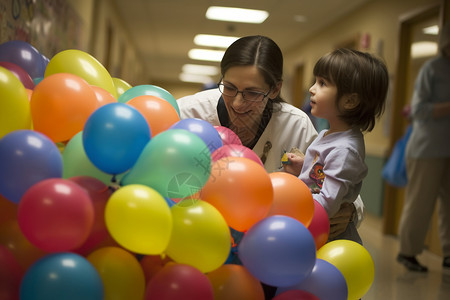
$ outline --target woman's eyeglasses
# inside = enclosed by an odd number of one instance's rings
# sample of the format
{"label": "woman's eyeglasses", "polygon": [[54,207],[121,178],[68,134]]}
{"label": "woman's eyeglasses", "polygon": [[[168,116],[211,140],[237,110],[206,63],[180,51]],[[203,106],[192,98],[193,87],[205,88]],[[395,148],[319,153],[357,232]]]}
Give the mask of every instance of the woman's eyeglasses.
{"label": "woman's eyeglasses", "polygon": [[271,90],[270,90],[266,93],[261,92],[257,91],[246,90],[240,91],[236,88],[232,86],[221,83],[219,83],[218,86],[220,92],[224,95],[230,97],[236,97],[238,93],[241,93],[243,98],[245,101],[254,102],[260,102],[267,97]]}

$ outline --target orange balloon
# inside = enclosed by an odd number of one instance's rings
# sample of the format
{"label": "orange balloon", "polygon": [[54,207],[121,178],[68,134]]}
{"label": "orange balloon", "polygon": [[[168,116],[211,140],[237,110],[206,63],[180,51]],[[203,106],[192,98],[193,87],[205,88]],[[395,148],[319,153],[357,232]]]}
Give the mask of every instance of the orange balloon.
{"label": "orange balloon", "polygon": [[11,220],[17,220],[17,213],[18,205],[15,203],[7,199],[0,194],[0,226],[2,226],[2,224],[7,222]]}
{"label": "orange balloon", "polygon": [[248,230],[252,225],[266,217],[269,211],[273,201],[273,187],[269,175],[261,165],[247,158],[241,157],[225,157],[218,160],[212,164],[210,177],[201,191],[201,199],[210,203],[218,209],[221,213],[229,226],[236,230],[243,232]]}
{"label": "orange balloon", "polygon": [[305,183],[297,177],[291,174],[284,172],[274,172],[269,174],[274,191],[273,204],[267,216],[280,215],[285,215],[296,219],[302,223],[306,228],[310,224],[314,214],[314,202],[311,191]]}
{"label": "orange balloon", "polygon": [[167,130],[167,129],[180,120],[180,118],[176,110],[171,103],[159,97],[151,95],[142,95],[133,98],[128,101],[127,104],[132,106],[138,110],[145,118],[150,128],[152,137],[163,131]]}
{"label": "orange balloon", "polygon": [[75,75],[66,73],[57,73],[44,78],[35,88],[32,95],[30,103],[34,130],[38,131],[46,135],[55,142],[60,142],[70,140],[74,135],[83,130],[84,125],[91,113],[96,110],[99,106],[95,92],[85,80]]}
{"label": "orange balloon", "polygon": [[106,90],[102,88],[97,86],[91,85],[91,87],[94,91],[99,104],[99,107],[110,103],[115,103],[118,101],[117,100],[111,93]]}
{"label": "orange balloon", "polygon": [[28,97],[28,100],[31,101],[31,95],[32,97],[33,90],[29,89],[25,89]]}
{"label": "orange balloon", "polygon": [[145,277],[145,282],[149,282],[150,279],[168,263],[173,261],[170,257],[161,255],[146,255],[139,261],[144,273]]}
{"label": "orange balloon", "polygon": [[242,265],[226,264],[213,271],[206,274],[213,287],[215,300],[227,300],[231,299],[236,300],[264,300],[264,294],[262,286],[258,279],[252,276],[250,272]]}

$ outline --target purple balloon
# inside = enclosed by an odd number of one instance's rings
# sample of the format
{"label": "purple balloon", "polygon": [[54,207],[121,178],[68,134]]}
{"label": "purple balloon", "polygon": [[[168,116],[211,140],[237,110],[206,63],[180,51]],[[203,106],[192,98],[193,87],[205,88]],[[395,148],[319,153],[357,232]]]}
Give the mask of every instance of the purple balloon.
{"label": "purple balloon", "polygon": [[29,74],[31,78],[40,77],[44,77],[45,70],[46,64],[43,57],[38,50],[28,43],[24,41],[18,40],[13,40],[0,44],[0,61],[4,61],[13,63],[19,66],[25,70]]}
{"label": "purple balloon", "polygon": [[301,290],[310,292],[322,300],[346,300],[348,296],[348,290],[345,278],[342,274],[333,264],[321,259],[317,259],[314,267],[311,273],[307,278],[296,285],[288,287],[282,287],[277,289],[277,295],[290,290]]}
{"label": "purple balloon", "polygon": [[7,134],[0,139],[0,193],[6,198],[13,202],[18,203],[25,192],[34,184],[42,180],[50,178],[62,178],[63,166],[61,153],[55,143],[46,136],[38,132],[31,130],[16,130]]}
{"label": "purple balloon", "polygon": [[279,215],[275,215],[264,219],[252,226],[242,239],[238,247],[238,255],[244,265],[249,271],[254,276],[264,283],[274,286],[291,286],[297,284],[306,278],[311,273],[316,261],[316,249],[314,240],[310,232],[302,223],[295,219],[287,216]]}
{"label": "purple balloon", "polygon": [[217,149],[223,146],[223,142],[220,135],[213,125],[206,121],[200,119],[194,118],[187,118],[189,119],[184,119],[177,122],[170,127],[170,129],[183,129],[187,130],[201,138],[207,146],[211,154]]}

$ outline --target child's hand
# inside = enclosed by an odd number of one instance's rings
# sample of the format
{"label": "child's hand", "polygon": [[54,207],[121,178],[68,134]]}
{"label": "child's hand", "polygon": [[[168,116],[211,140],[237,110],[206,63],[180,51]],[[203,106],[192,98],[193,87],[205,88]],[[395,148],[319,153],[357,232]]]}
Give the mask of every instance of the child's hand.
{"label": "child's hand", "polygon": [[293,153],[286,153],[287,159],[288,159],[288,163],[283,163],[283,168],[285,172],[289,173],[298,177],[300,174],[304,161],[304,155],[297,155]]}
{"label": "child's hand", "polygon": [[353,215],[355,211],[355,206],[351,203],[343,203],[340,208],[340,209],[334,216],[329,219],[330,225],[330,229],[329,236],[328,240],[334,240],[336,237],[345,232],[349,223],[352,219]]}

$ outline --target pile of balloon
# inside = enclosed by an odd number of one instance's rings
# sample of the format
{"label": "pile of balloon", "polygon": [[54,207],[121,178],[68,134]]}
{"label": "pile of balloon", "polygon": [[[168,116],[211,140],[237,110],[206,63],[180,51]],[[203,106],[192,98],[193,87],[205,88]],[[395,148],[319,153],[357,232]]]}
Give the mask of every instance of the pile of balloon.
{"label": "pile of balloon", "polygon": [[[231,130],[199,119],[181,119],[177,102],[167,90],[152,84],[132,86],[125,81],[111,76],[102,64],[88,53],[75,49],[61,51],[49,59],[27,42],[10,41],[0,44],[0,299],[128,299],[197,299],[265,299],[261,283],[277,287],[275,300],[298,299],[359,299],[370,289],[374,278],[374,263],[368,251],[361,245],[347,240],[328,241],[329,221],[326,212],[313,198],[305,184],[295,176],[282,172],[267,173],[258,156],[250,149],[245,147]],[[243,234],[239,244],[233,239],[230,228]],[[240,260],[240,264],[229,263],[233,257]]]}

